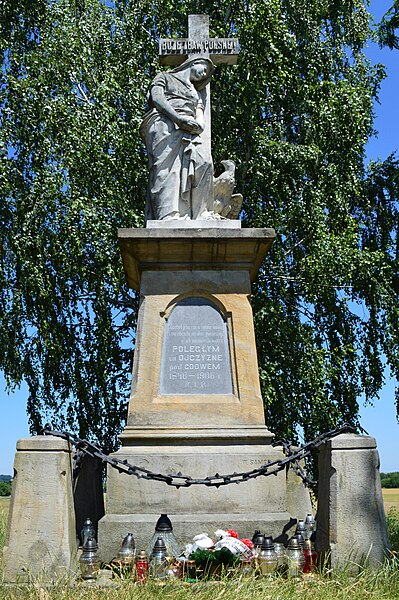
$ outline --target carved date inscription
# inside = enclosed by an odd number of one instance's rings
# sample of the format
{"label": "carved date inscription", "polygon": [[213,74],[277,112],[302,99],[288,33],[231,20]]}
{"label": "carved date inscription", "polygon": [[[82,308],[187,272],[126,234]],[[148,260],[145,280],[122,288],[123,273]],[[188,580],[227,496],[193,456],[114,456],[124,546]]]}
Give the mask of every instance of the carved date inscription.
{"label": "carved date inscription", "polygon": [[194,395],[201,394],[227,394],[232,393],[232,385],[231,364],[227,329],[227,325],[218,309],[207,299],[199,297],[189,297],[176,304],[165,324],[164,338],[161,363],[160,394]]}

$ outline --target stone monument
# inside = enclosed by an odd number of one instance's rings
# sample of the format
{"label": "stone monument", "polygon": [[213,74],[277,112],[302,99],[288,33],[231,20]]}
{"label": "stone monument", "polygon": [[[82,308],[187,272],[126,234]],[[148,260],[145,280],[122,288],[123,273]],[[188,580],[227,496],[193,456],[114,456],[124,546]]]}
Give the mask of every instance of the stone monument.
{"label": "stone monument", "polygon": [[[121,435],[122,447],[114,456],[156,473],[188,475],[195,479],[250,471],[266,462],[284,459],[282,449],[271,445],[273,435],[265,424],[259,380],[250,296],[252,283],[275,237],[273,229],[242,229],[238,217],[243,197],[234,191],[234,162],[224,160],[225,173],[214,179],[210,135],[209,84],[215,63],[234,64],[239,48],[237,40],[210,39],[207,16],[190,15],[188,39],[160,40],[161,62],[175,68],[157,75],[151,84],[149,106],[140,129],[150,158],[146,229],[120,229],[119,240],[128,286],[141,293],[130,400],[126,427]],[[285,535],[298,517],[311,510],[304,486],[281,470],[276,476],[254,478],[244,483],[219,487],[169,487],[163,482],[128,476],[110,467],[108,474],[106,515],[97,524],[101,559],[111,561],[128,531],[133,533],[138,547],[146,547],[161,512],[170,515],[178,541],[182,544],[198,533],[233,528],[246,538],[257,528],[274,537]],[[71,448],[68,443],[55,437],[40,437],[18,440],[12,501],[3,558],[5,581],[30,581],[33,575],[49,581],[77,574],[76,520],[99,488],[84,479],[99,472],[98,465],[82,473],[72,496]],[[321,451],[317,542],[319,550],[336,566],[366,559],[372,566],[381,564],[389,544],[384,516],[375,439],[346,434],[329,441]],[[103,515],[101,503],[91,502],[90,510]],[[36,483],[39,479],[46,492],[45,500]]]}
{"label": "stone monument", "polygon": [[[161,62],[175,67],[155,77],[150,87],[149,106],[140,130],[147,148],[149,164],[149,179],[145,229],[119,229],[119,242],[128,284],[134,290],[141,291],[131,393],[126,427],[121,435],[122,447],[114,456],[154,471],[166,474],[181,472],[198,478],[219,473],[247,471],[270,460],[284,458],[281,449],[270,446],[274,435],[266,428],[259,380],[252,311],[250,301],[251,285],[275,236],[273,229],[242,229],[238,218],[243,196],[234,193],[234,162],[224,161],[225,173],[214,179],[211,151],[210,99],[209,84],[215,63],[235,64],[239,49],[238,40],[209,39],[208,16],[190,15],[188,21],[188,39],[160,40]],[[221,527],[235,527],[243,537],[252,535],[255,528],[262,528],[277,537],[291,519],[286,507],[286,475],[283,470],[274,478],[258,478],[241,485],[231,485],[217,489],[200,486],[176,489],[159,482],[137,479],[110,469],[108,473],[106,514],[99,524],[99,543],[103,559],[110,559],[115,553],[121,537],[131,530],[140,545],[145,545],[152,534],[159,515],[165,512],[171,517],[177,539],[182,542],[203,531],[210,533]]]}

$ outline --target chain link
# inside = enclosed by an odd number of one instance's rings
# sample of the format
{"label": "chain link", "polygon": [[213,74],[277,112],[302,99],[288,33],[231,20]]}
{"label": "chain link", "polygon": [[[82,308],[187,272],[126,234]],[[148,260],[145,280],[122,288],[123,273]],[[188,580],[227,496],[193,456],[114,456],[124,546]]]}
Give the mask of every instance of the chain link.
{"label": "chain link", "polygon": [[281,446],[285,457],[280,460],[268,461],[259,467],[249,471],[227,474],[218,474],[202,478],[194,478],[181,472],[168,474],[156,473],[147,469],[130,464],[127,460],[121,460],[104,454],[98,446],[67,431],[56,431],[47,426],[43,430],[43,435],[52,435],[64,439],[76,447],[76,452],[74,458],[74,474],[78,473],[82,458],[86,455],[97,458],[116,469],[121,473],[132,475],[140,479],[160,481],[177,488],[199,485],[218,488],[226,485],[237,484],[264,476],[275,475],[288,466],[301,477],[305,484],[309,485],[315,483],[307,477],[305,471],[299,463],[324,443],[336,436],[343,433],[356,433],[356,428],[347,423],[335,429],[322,434],[311,441],[298,447],[291,442],[282,439],[272,442],[273,447]]}

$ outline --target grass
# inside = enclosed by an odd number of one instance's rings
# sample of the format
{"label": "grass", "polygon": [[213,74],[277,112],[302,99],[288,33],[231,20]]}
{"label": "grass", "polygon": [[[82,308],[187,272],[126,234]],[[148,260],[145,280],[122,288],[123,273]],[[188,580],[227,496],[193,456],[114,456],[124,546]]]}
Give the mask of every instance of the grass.
{"label": "grass", "polygon": [[[8,586],[2,583],[0,554],[0,600],[184,600],[188,599],[209,600],[349,600],[367,600],[399,599],[399,558],[395,557],[390,560],[379,570],[362,569],[356,577],[345,571],[338,572],[326,570],[321,574],[305,578],[288,580],[279,577],[255,579],[251,578],[241,578],[237,575],[220,581],[203,582],[196,584],[186,584],[180,581],[168,583],[162,586],[152,582],[140,587],[132,581],[113,580],[112,586],[102,588],[92,585],[80,583],[72,586],[70,582],[62,581],[50,588],[38,578],[28,586],[24,585]],[[3,546],[9,506],[9,499],[0,497],[0,553]],[[391,505],[399,501],[399,490],[383,490],[385,504],[387,496]],[[394,529],[397,523],[399,529],[399,515],[393,510],[387,518]]]}
{"label": "grass", "polygon": [[309,600],[361,600],[365,599],[376,600],[399,598],[399,565],[397,559],[386,565],[379,571],[364,570],[355,578],[344,572],[338,573],[326,572],[325,574],[308,578],[290,580],[279,577],[265,577],[260,579],[233,577],[214,582],[203,582],[195,584],[186,584],[180,581],[167,583],[161,587],[152,581],[144,586],[138,586],[133,582],[125,581],[116,583],[117,587],[100,588],[82,584],[71,587],[63,582],[50,588],[46,586],[38,580],[28,587],[20,586],[8,587],[0,585],[0,600],[146,600],[184,600],[191,598],[202,600],[295,600],[299,598]]}
{"label": "grass", "polygon": [[388,534],[393,551],[395,551],[399,556],[399,511],[395,507],[391,507],[388,512],[386,517]]}
{"label": "grass", "polygon": [[[2,557],[2,549],[4,544],[6,532],[8,517],[9,508],[10,502],[10,497],[0,497],[0,567],[1,569]],[[2,599],[0,594],[0,599]]]}

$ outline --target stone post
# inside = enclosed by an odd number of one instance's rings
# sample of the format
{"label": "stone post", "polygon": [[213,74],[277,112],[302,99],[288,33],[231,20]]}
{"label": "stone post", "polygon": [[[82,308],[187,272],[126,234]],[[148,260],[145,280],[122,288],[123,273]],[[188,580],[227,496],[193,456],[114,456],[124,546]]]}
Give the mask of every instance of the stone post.
{"label": "stone post", "polygon": [[8,582],[25,581],[37,576],[46,580],[59,580],[60,577],[71,576],[77,571],[77,548],[72,481],[71,451],[68,442],[59,438],[50,436],[39,436],[17,440],[17,450],[14,462],[14,478],[7,533],[3,554],[4,579]]}
{"label": "stone post", "polygon": [[317,550],[329,559],[332,567],[348,567],[352,569],[365,562],[372,567],[378,566],[383,560],[389,545],[381,488],[379,470],[379,458],[376,446],[376,440],[372,437],[353,434],[342,434],[327,442],[321,449],[319,457],[319,482],[317,524]]}

